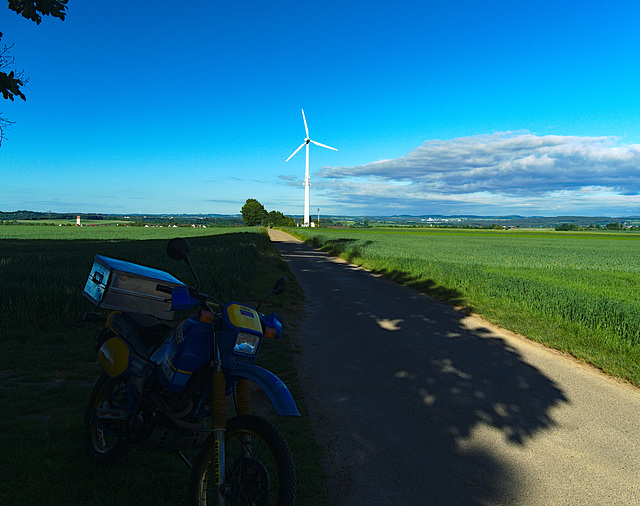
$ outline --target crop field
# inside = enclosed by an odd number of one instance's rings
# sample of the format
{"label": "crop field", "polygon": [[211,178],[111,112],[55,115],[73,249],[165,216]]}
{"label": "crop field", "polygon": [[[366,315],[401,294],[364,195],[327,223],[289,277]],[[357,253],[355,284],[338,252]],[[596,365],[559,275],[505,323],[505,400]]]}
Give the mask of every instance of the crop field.
{"label": "crop field", "polygon": [[422,229],[298,229],[289,231],[318,247],[402,283],[482,315],[496,323],[591,363],[611,374],[640,385],[640,298],[637,293],[640,282],[640,235],[632,233],[594,232],[517,231]]}
{"label": "crop field", "polygon": [[[119,505],[148,504],[169,505],[185,503],[189,471],[176,455],[134,451],[124,463],[116,466],[100,466],[89,461],[84,452],[82,428],[84,412],[92,387],[100,373],[93,337],[99,326],[80,321],[85,311],[100,311],[81,295],[96,253],[155,267],[171,273],[186,283],[192,283],[192,277],[184,262],[171,261],[165,253],[167,239],[178,236],[188,238],[191,246],[191,259],[202,284],[200,289],[219,299],[256,303],[268,293],[277,279],[285,275],[291,282],[283,295],[271,299],[262,307],[266,311],[277,311],[291,323],[303,297],[302,291],[264,232],[256,229],[165,228],[88,227],[0,226],[0,402],[4,413],[0,421],[0,504],[65,504]],[[328,504],[320,462],[321,452],[314,441],[292,358],[289,330],[281,340],[263,343],[258,363],[274,372],[289,386],[303,415],[299,418],[274,417],[273,421],[284,433],[292,449],[298,473],[300,504]]]}
{"label": "crop field", "polygon": [[[0,240],[7,239],[17,239],[34,240],[38,239],[53,240],[88,240],[93,239],[102,241],[117,240],[138,240],[169,239],[175,237],[187,237],[208,236],[229,233],[231,229],[225,228],[179,227],[139,227],[117,226],[61,226],[27,225],[22,226],[10,225],[0,225]],[[252,229],[244,228],[243,231],[249,231]]]}

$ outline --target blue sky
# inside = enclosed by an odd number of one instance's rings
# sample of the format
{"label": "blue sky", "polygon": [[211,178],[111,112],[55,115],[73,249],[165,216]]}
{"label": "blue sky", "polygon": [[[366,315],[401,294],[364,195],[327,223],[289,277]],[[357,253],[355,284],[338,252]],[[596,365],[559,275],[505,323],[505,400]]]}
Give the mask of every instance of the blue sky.
{"label": "blue sky", "polygon": [[256,198],[268,209],[301,216],[304,202],[304,150],[284,163],[305,138],[301,109],[305,111],[312,139],[337,148],[337,152],[311,146],[311,210],[326,215],[454,214],[506,215],[640,215],[640,3],[628,1],[530,2],[497,1],[293,2],[127,1],[85,2],[70,0],[66,21],[45,17],[39,26],[5,9],[0,9],[2,44],[13,44],[14,68],[25,71],[27,102],[0,100],[0,114],[14,121],[0,149],[0,209],[65,212],[237,214],[247,198]]}

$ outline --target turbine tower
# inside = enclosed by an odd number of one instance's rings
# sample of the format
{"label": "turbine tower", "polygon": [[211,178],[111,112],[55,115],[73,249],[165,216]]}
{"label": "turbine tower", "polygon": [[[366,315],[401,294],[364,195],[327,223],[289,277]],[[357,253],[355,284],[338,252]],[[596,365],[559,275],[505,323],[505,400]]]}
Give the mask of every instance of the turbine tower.
{"label": "turbine tower", "polygon": [[305,190],[305,202],[304,213],[303,226],[308,227],[310,224],[310,193],[309,189],[310,185],[309,166],[309,144],[312,143],[318,146],[337,151],[337,149],[315,141],[310,138],[307,124],[303,108],[302,113],[306,135],[304,142],[285,160],[288,161],[304,146],[306,146],[306,153],[305,176],[304,182]]}

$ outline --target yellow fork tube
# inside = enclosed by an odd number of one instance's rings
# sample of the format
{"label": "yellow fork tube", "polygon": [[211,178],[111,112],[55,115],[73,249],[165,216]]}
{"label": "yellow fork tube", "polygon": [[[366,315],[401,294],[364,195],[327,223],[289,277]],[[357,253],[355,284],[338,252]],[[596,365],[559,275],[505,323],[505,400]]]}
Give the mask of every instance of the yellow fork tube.
{"label": "yellow fork tube", "polygon": [[212,426],[212,430],[226,429],[227,422],[226,403],[225,397],[226,391],[226,386],[225,377],[223,372],[220,368],[214,372],[212,377],[211,400]]}
{"label": "yellow fork tube", "polygon": [[224,505],[224,497],[222,494],[222,487],[225,477],[225,434],[227,423],[226,403],[225,399],[226,389],[225,375],[219,365],[212,375],[211,402],[212,430],[214,437],[214,459],[215,461],[214,480],[217,491],[215,504],[220,505]]}
{"label": "yellow fork tube", "polygon": [[251,415],[251,403],[250,380],[243,378],[237,381],[236,386],[236,404],[237,414],[241,416],[244,415]]}

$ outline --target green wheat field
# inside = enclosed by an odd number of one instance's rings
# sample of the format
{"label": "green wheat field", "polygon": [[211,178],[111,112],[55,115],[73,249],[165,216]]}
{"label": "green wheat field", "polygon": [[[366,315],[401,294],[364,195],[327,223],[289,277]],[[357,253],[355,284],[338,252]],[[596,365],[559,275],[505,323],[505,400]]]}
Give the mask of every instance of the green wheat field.
{"label": "green wheat field", "polygon": [[[0,504],[182,504],[186,496],[188,471],[176,456],[136,451],[121,466],[105,468],[87,461],[82,442],[82,416],[93,384],[100,373],[93,342],[96,327],[81,322],[82,313],[97,309],[80,294],[96,253],[164,269],[188,284],[193,280],[185,264],[168,259],[165,250],[168,238],[185,236],[191,244],[191,257],[204,291],[219,299],[257,303],[279,277],[286,276],[293,282],[283,296],[271,299],[264,310],[281,312],[289,320],[284,340],[264,344],[259,360],[283,379],[291,389],[304,417],[297,419],[274,417],[292,447],[299,476],[299,504],[330,504],[324,488],[320,449],[315,445],[292,357],[291,337],[304,295],[263,229],[100,227],[72,227],[8,225],[0,227],[0,398],[5,414],[0,420]],[[402,229],[296,229],[287,230],[317,247],[466,310],[476,312],[491,321],[592,364],[610,374],[640,386],[640,301],[636,293],[640,278],[640,234],[629,232],[566,232],[526,230]]]}
{"label": "green wheat field", "polygon": [[311,244],[392,279],[477,313],[498,324],[593,364],[608,373],[640,386],[640,298],[637,293],[640,282],[640,235],[632,232],[560,232],[545,230],[382,229],[296,229],[290,231]]}
{"label": "green wheat field", "polygon": [[277,279],[286,276],[290,281],[288,290],[264,304],[261,310],[278,312],[285,317],[285,335],[281,340],[264,342],[257,363],[277,374],[292,391],[302,417],[278,417],[272,410],[262,413],[280,428],[288,441],[295,459],[299,482],[298,495],[299,505],[330,504],[324,485],[324,473],[320,464],[321,450],[315,443],[293,360],[291,336],[303,294],[285,263],[269,240],[264,229],[18,226],[0,226],[0,405],[4,408],[0,421],[0,504],[174,505],[186,503],[189,471],[176,455],[134,450],[126,461],[116,466],[101,466],[89,461],[85,454],[82,430],[84,412],[93,385],[101,373],[97,360],[94,337],[99,326],[81,322],[84,311],[100,311],[81,295],[96,253],[135,262],[168,271],[186,283],[192,283],[192,276],[184,263],[171,260],[166,254],[167,240],[178,235],[190,241],[192,263],[202,283],[201,290],[223,301],[258,302],[270,291]]}

